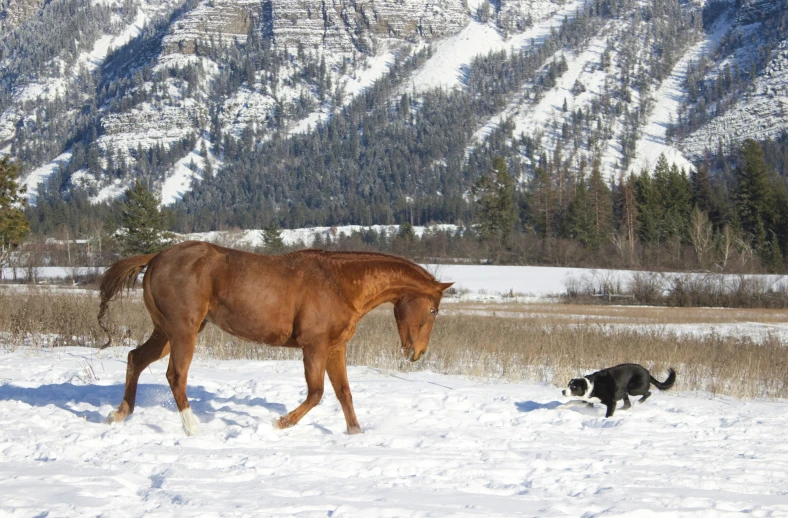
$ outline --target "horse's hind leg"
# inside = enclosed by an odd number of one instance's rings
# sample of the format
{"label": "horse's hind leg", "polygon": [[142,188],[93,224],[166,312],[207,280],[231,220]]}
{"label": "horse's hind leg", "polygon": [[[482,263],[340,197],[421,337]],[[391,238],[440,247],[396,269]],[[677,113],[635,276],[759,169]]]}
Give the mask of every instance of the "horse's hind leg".
{"label": "horse's hind leg", "polygon": [[160,329],[155,329],[146,342],[129,352],[127,362],[127,371],[124,398],[116,411],[112,411],[107,418],[106,423],[120,422],[134,411],[138,380],[143,370],[153,362],[162,358],[169,353],[169,343],[165,334]]}
{"label": "horse's hind leg", "polygon": [[189,332],[174,333],[171,340],[170,360],[166,376],[169,383],[182,420],[183,427],[187,435],[193,435],[199,432],[196,419],[191,410],[186,394],[188,371],[193,356],[198,330]]}
{"label": "horse's hind leg", "polygon": [[305,374],[308,392],[306,400],[291,412],[279,418],[275,423],[276,427],[282,429],[291,427],[298,423],[304,415],[321,401],[324,388],[324,382],[328,354],[327,347],[304,347],[303,351]]}
{"label": "horse's hind leg", "polygon": [[342,407],[346,421],[348,433],[353,434],[363,433],[357,419],[354,410],[351,393],[347,376],[346,357],[346,345],[343,345],[332,350],[329,355],[327,366],[327,372],[337,397]]}

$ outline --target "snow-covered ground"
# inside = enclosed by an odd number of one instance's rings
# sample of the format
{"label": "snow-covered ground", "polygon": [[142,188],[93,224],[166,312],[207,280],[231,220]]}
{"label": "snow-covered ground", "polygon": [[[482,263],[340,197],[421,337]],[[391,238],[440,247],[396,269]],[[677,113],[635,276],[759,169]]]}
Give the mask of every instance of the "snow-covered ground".
{"label": "snow-covered ground", "polygon": [[521,383],[500,383],[428,373],[394,374],[356,366],[349,371],[355,406],[364,434],[348,437],[339,404],[329,387],[321,404],[292,429],[274,430],[271,420],[299,405],[304,396],[303,367],[297,362],[195,360],[190,371],[189,396],[201,430],[197,436],[185,437],[165,377],[166,361],[157,362],[142,375],[136,412],[120,425],[108,426],[102,420],[122,398],[126,350],[97,351],[78,348],[0,351],[0,514],[8,516],[329,516],[333,517],[608,516],[788,516],[788,445],[784,439],[788,410],[787,401],[741,401],[692,393],[655,393],[646,404],[605,419],[603,409],[565,404],[558,387]]}

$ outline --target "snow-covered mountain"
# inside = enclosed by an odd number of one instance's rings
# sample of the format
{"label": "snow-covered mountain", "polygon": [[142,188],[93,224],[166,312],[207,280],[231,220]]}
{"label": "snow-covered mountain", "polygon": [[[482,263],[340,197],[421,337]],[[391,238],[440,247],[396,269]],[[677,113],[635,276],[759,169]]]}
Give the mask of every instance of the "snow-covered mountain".
{"label": "snow-covered mountain", "polygon": [[[477,155],[493,148],[519,161],[515,171],[524,182],[541,156],[579,171],[598,160],[608,177],[653,165],[660,154],[687,168],[708,149],[748,139],[780,136],[788,124],[784,106],[788,98],[788,9],[782,0],[511,0],[336,0],[329,2],[282,0],[71,0],[0,2],[0,17],[4,34],[0,49],[0,152],[17,156],[25,166],[25,182],[34,202],[40,182],[55,182],[54,188],[85,187],[94,202],[114,198],[137,176],[160,188],[163,203],[174,203],[192,188],[192,179],[214,178],[214,174],[240,174],[237,155],[258,152],[264,143],[308,134],[336,115],[383,77],[397,83],[366,110],[392,110],[405,98],[409,110],[444,109],[423,97],[438,88],[446,92],[446,106],[459,94],[498,99],[489,110],[474,113],[460,143],[434,143],[447,149],[465,149],[465,156],[444,156],[422,174],[441,175],[441,167],[464,167]],[[269,194],[275,205],[296,203],[299,192]],[[533,60],[513,65],[513,56],[534,54]]]}

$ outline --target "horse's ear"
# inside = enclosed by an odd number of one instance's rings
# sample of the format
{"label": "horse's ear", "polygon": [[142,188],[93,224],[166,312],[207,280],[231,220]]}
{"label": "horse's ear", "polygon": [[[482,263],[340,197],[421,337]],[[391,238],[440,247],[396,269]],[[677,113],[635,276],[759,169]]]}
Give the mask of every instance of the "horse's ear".
{"label": "horse's ear", "polygon": [[445,283],[438,283],[439,288],[441,292],[443,292],[454,284],[454,282],[447,282]]}

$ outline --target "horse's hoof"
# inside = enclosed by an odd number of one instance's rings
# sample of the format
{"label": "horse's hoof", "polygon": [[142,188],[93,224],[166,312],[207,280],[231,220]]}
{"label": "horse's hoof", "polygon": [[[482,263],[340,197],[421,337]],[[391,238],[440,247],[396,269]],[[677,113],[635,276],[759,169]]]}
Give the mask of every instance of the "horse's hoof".
{"label": "horse's hoof", "polygon": [[106,424],[111,425],[120,421],[117,419],[117,415],[115,411],[111,411],[105,421]]}
{"label": "horse's hoof", "polygon": [[192,436],[196,435],[199,431],[198,423],[193,413],[189,407],[180,412],[180,416],[182,420],[183,429],[187,436]]}
{"label": "horse's hoof", "polygon": [[362,434],[364,433],[362,429],[359,427],[356,427],[348,429],[348,434],[351,435]]}
{"label": "horse's hoof", "polygon": [[290,422],[287,416],[282,416],[277,419],[273,419],[273,426],[277,429],[285,429],[290,427],[293,426]]}

